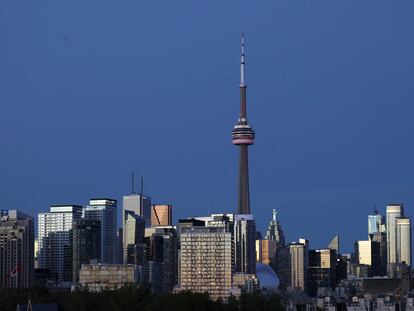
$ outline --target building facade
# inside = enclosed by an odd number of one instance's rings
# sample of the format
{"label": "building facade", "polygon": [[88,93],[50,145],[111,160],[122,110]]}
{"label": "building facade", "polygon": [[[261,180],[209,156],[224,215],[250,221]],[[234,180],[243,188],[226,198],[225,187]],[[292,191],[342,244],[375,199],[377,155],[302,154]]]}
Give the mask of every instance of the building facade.
{"label": "building facade", "polygon": [[124,213],[124,226],[123,230],[124,240],[123,242],[125,246],[124,251],[124,263],[128,263],[127,260],[127,250],[130,245],[140,244],[144,242],[145,230],[145,222],[143,218],[135,213],[136,212],[126,210]]}
{"label": "building facade", "polygon": [[259,262],[264,263],[268,265],[275,259],[276,255],[277,246],[277,242],[274,240],[256,240],[256,261]]}
{"label": "building facade", "polygon": [[412,253],[411,240],[411,223],[410,218],[406,217],[401,217],[396,219],[397,241],[397,263],[404,263],[410,267],[411,267],[411,257]]}
{"label": "building facade", "polygon": [[1,210],[0,229],[0,287],[16,288],[31,287],[34,283],[34,227],[33,218],[17,210]]}
{"label": "building facade", "polygon": [[73,282],[78,282],[79,278],[79,272],[81,268],[82,264],[89,264],[94,260],[97,264],[100,260],[101,254],[101,222],[99,221],[80,219],[78,219],[73,221]]}
{"label": "building facade", "polygon": [[82,214],[82,206],[74,205],[52,205],[49,213],[39,213],[38,218],[38,245],[39,249],[38,260],[39,269],[48,269],[51,273],[55,273],[58,277],[58,281],[63,282],[72,282],[73,276],[72,274],[73,270],[73,224],[74,220],[80,219]]}
{"label": "building facade", "polygon": [[151,226],[171,226],[172,224],[172,205],[164,205],[156,204],[151,206]]}
{"label": "building facade", "polygon": [[90,291],[94,291],[99,292],[103,290],[113,290],[118,289],[125,285],[129,283],[134,284],[138,283],[140,278],[139,273],[137,266],[133,265],[105,264],[93,265],[87,264],[83,264],[79,274],[79,284],[86,288]]}
{"label": "building facade", "polygon": [[191,227],[187,228],[182,228],[181,237],[179,289],[203,293],[207,291],[212,299],[226,298],[229,297],[232,285],[232,240],[231,233],[226,232],[225,228],[217,227]]}
{"label": "building facade", "polygon": [[117,201],[113,199],[103,198],[99,198],[95,199],[91,199],[88,205],[83,208],[83,218],[87,220],[101,221],[101,255],[100,262],[104,264],[111,264],[115,263],[116,259],[117,230]]}
{"label": "building facade", "polygon": [[307,282],[308,260],[308,241],[304,239],[300,239],[299,242],[294,242],[289,244],[290,262],[290,282],[289,286],[303,291],[307,291]]}
{"label": "building facade", "polygon": [[237,272],[249,274],[254,274],[256,269],[256,253],[255,249],[256,241],[256,225],[254,220],[253,215],[235,215],[234,222],[234,252],[235,260],[234,271]]}

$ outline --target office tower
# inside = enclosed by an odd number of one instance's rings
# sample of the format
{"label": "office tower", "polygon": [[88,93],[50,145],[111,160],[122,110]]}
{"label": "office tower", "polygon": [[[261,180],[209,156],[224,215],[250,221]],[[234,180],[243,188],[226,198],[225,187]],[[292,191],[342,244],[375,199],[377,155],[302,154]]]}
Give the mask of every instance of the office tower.
{"label": "office tower", "polygon": [[88,220],[95,220],[101,222],[101,263],[107,264],[111,264],[115,263],[116,253],[117,229],[117,201],[113,199],[103,198],[97,198],[95,199],[91,199],[89,203],[83,210],[83,217]]}
{"label": "office tower", "polygon": [[376,232],[382,232],[384,229],[383,216],[379,214],[377,209],[375,207],[373,214],[369,215],[368,216],[368,234],[372,234]]}
{"label": "office tower", "polygon": [[250,214],[249,180],[248,159],[248,146],[254,144],[255,133],[247,121],[246,102],[246,93],[247,85],[245,81],[245,66],[244,43],[244,36],[242,33],[241,44],[241,56],[240,99],[240,115],[237,123],[232,132],[232,141],[234,145],[239,146],[240,150],[239,171],[238,196],[238,214]]}
{"label": "office tower", "polygon": [[235,257],[235,272],[238,272],[250,274],[254,274],[256,267],[255,241],[256,227],[253,215],[234,215],[234,245],[235,249],[234,253]]}
{"label": "office tower", "polygon": [[336,251],[331,249],[319,249],[317,250],[309,250],[308,284],[308,292],[310,296],[316,296],[317,294],[318,288],[328,288],[334,289],[336,284]]}
{"label": "office tower", "polygon": [[396,219],[397,241],[397,263],[404,263],[410,267],[411,267],[411,223],[410,218],[406,217],[401,217]]}
{"label": "office tower", "polygon": [[332,239],[328,245],[328,249],[334,250],[338,256],[340,253],[340,240],[339,235],[335,235]]}
{"label": "office tower", "polygon": [[384,232],[376,232],[369,235],[369,239],[375,242],[379,243],[379,251],[380,255],[379,262],[379,267],[376,273],[377,273],[378,276],[386,276],[387,274],[387,240],[386,233]]}
{"label": "office tower", "polygon": [[211,298],[215,300],[220,298],[225,299],[229,297],[232,284],[232,240],[231,233],[227,232],[221,227],[189,227],[182,228],[181,239],[179,289],[202,293],[207,292]]}
{"label": "office tower", "polygon": [[308,244],[309,244],[308,240],[300,239],[299,242],[294,242],[289,244],[290,260],[290,286],[301,290],[306,291],[307,280],[308,260]]}
{"label": "office tower", "polygon": [[123,199],[123,216],[126,210],[127,211],[132,211],[136,214],[142,217],[145,221],[146,228],[151,226],[151,198],[142,194],[130,194],[132,195],[124,196]]}
{"label": "office tower", "polygon": [[259,262],[264,263],[269,265],[274,259],[276,255],[277,242],[273,240],[256,240],[256,261]]}
{"label": "office tower", "polygon": [[171,226],[172,224],[172,205],[162,205],[156,204],[151,206],[151,226]]}
{"label": "office tower", "polygon": [[118,264],[123,264],[124,262],[124,253],[123,244],[124,246],[123,239],[123,228],[118,228],[117,232],[116,249],[116,259],[115,263]]}
{"label": "office tower", "polygon": [[0,288],[12,288],[31,287],[34,282],[34,229],[33,218],[17,210],[2,210],[0,224]]}
{"label": "office tower", "polygon": [[167,227],[159,227],[149,236],[145,237],[146,245],[146,255],[145,280],[151,284],[151,288],[154,293],[168,292],[172,290],[178,281],[177,274],[178,276],[178,241],[176,228],[171,226]]}
{"label": "office tower", "polygon": [[78,219],[73,221],[73,282],[77,282],[79,279],[79,272],[81,268],[82,264],[90,264],[92,261],[99,262],[100,258],[101,246],[101,222],[93,220]]}
{"label": "office tower", "polygon": [[400,204],[391,204],[386,206],[386,213],[387,247],[387,274],[391,277],[395,275],[397,260],[397,232],[396,219],[404,216],[404,207]]}
{"label": "office tower", "polygon": [[370,240],[359,241],[355,244],[356,248],[357,264],[369,266],[368,269],[369,276],[376,276],[380,275],[381,266],[381,262],[380,243]]}
{"label": "office tower", "polygon": [[123,242],[126,248],[124,249],[125,255],[124,253],[125,259],[127,255],[126,251],[129,245],[140,244],[144,242],[145,228],[145,222],[143,218],[132,211],[124,211],[124,240]]}
{"label": "office tower", "polygon": [[278,220],[277,219],[277,213],[275,209],[273,209],[273,211],[272,220],[270,221],[268,229],[265,235],[265,240],[273,240],[277,242],[277,247],[280,247],[285,245],[285,238],[283,232],[283,231]]}
{"label": "office tower", "polygon": [[39,251],[39,255],[38,259],[39,263],[39,268],[44,269],[48,269],[52,273],[56,273],[60,282],[72,282],[73,276],[72,274],[73,270],[73,238],[72,234],[73,226],[73,221],[81,218],[82,212],[82,206],[74,205],[54,205],[50,207],[50,212],[44,213],[39,213],[38,218],[38,229]]}

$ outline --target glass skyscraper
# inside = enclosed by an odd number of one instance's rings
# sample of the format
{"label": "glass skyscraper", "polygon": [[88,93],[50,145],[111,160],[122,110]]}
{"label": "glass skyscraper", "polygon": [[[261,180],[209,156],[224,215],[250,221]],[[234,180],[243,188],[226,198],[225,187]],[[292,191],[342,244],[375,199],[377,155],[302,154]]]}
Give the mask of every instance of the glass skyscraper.
{"label": "glass skyscraper", "polygon": [[406,217],[396,218],[397,241],[397,263],[404,263],[411,267],[411,251],[412,253],[411,244],[411,223],[410,218]]}
{"label": "glass skyscraper", "polygon": [[404,210],[402,204],[391,204],[386,206],[386,215],[387,237],[387,269],[389,272],[389,274],[392,274],[390,270],[394,264],[398,263],[397,258],[397,218],[404,216]]}
{"label": "glass skyscraper", "polygon": [[114,264],[116,260],[116,252],[117,230],[117,201],[112,199],[102,198],[95,199],[91,199],[88,206],[84,207],[83,212],[83,217],[88,220],[95,220],[101,222],[101,263],[108,264]]}
{"label": "glass skyscraper", "polygon": [[370,215],[368,215],[368,234],[372,234],[378,232],[382,232],[383,230],[383,216],[377,213],[379,212],[375,211],[374,214]]}

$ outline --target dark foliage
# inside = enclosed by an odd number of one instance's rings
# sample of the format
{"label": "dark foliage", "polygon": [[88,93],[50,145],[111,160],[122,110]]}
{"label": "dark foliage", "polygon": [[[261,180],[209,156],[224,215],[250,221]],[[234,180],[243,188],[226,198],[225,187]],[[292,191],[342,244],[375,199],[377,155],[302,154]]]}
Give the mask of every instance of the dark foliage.
{"label": "dark foliage", "polygon": [[44,288],[14,289],[0,289],[1,311],[15,311],[17,304],[26,303],[29,299],[34,303],[57,303],[60,311],[121,311],[125,310],[130,311],[223,311],[253,311],[282,310],[279,297],[277,295],[265,296],[258,294],[243,295],[238,299],[231,297],[226,301],[212,301],[207,294],[203,294],[188,292],[182,292],[174,294],[153,295],[147,287],[129,285],[115,291],[105,291],[98,293],[89,292],[86,290],[78,290],[73,292],[61,291],[50,291]]}

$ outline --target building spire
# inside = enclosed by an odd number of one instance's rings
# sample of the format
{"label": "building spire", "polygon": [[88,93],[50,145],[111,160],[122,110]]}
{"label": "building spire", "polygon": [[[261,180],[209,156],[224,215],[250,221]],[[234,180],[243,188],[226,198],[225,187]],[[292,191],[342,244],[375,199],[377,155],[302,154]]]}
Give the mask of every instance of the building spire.
{"label": "building spire", "polygon": [[244,87],[246,86],[245,79],[245,61],[244,44],[244,32],[242,32],[241,35],[241,60],[240,77],[240,87]]}
{"label": "building spire", "polygon": [[277,218],[277,213],[276,209],[273,209],[273,221],[276,222]]}

